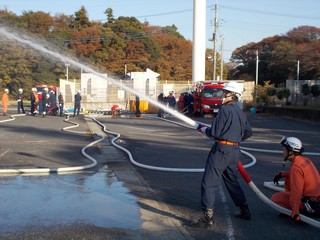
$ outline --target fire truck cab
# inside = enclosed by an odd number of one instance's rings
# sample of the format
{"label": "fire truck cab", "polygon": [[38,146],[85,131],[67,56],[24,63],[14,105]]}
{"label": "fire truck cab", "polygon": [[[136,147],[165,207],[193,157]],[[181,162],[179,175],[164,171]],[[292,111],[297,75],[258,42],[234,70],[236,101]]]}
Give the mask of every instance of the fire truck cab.
{"label": "fire truck cab", "polygon": [[221,107],[222,103],[222,99],[223,93],[224,82],[208,81],[205,81],[197,83],[198,100],[197,103],[198,104],[197,109],[200,113],[201,117],[202,116],[206,114],[211,114],[216,115]]}

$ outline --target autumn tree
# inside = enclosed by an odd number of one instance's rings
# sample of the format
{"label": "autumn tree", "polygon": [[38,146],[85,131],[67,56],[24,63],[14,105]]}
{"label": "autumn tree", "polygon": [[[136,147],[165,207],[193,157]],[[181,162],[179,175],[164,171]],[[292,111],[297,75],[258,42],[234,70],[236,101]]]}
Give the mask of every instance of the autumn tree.
{"label": "autumn tree", "polygon": [[35,12],[31,11],[26,11],[28,12],[23,12],[22,19],[27,23],[27,27],[28,31],[34,34],[45,36],[47,35],[53,26],[53,19],[50,15],[50,14],[42,12],[42,11]]}
{"label": "autumn tree", "polygon": [[299,79],[318,79],[320,74],[320,45],[319,28],[306,26],[302,26],[289,31],[286,35],[280,36],[277,35],[272,37],[266,38],[257,43],[250,43],[239,48],[238,48],[232,53],[231,60],[238,65],[230,78],[240,78],[244,75],[250,75],[254,79],[256,68],[256,55],[259,54],[259,83],[268,80],[278,85],[285,82],[288,79],[296,79],[297,73],[297,63],[300,62],[300,74]]}

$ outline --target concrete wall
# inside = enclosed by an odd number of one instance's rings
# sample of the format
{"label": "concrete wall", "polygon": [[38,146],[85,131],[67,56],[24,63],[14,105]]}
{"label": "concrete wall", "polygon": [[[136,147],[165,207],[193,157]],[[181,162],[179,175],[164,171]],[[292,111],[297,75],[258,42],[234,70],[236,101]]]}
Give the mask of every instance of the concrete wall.
{"label": "concrete wall", "polygon": [[311,109],[301,108],[278,107],[266,107],[265,110],[266,113],[270,113],[275,115],[280,116],[292,118],[302,120],[316,123],[320,123],[320,110]]}

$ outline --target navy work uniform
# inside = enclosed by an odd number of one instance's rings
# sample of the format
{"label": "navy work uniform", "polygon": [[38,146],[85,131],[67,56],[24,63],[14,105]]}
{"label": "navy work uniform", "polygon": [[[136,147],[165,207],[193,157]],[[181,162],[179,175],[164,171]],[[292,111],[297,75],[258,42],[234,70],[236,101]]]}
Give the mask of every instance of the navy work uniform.
{"label": "navy work uniform", "polygon": [[74,95],[74,115],[72,116],[79,116],[79,114],[81,106],[81,102],[82,98],[80,94],[80,91],[78,91],[78,93]]}
{"label": "navy work uniform", "polygon": [[221,177],[223,177],[226,187],[235,205],[241,207],[242,204],[247,204],[246,198],[238,182],[236,174],[238,161],[240,160],[241,155],[239,143],[252,136],[253,133],[245,115],[234,100],[231,100],[223,105],[212,123],[211,128],[207,128],[205,133],[210,137],[214,139],[215,143],[212,147],[207,159],[205,170],[202,180],[201,187],[201,207],[203,210],[210,209],[214,209],[215,197],[215,193],[219,186]]}
{"label": "navy work uniform", "polygon": [[19,91],[17,95],[16,94],[17,106],[17,111],[19,115],[21,113],[21,109],[23,114],[25,113],[23,99],[24,97],[22,93],[22,89],[19,89]]}
{"label": "navy work uniform", "polygon": [[59,112],[60,118],[63,114],[64,104],[64,99],[62,94],[60,93],[58,97],[59,107]]}

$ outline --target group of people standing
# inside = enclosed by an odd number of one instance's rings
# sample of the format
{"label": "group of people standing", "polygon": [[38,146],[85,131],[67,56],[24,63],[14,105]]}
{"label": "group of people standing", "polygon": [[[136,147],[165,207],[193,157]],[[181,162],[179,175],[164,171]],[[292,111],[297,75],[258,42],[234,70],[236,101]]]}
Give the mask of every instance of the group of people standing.
{"label": "group of people standing", "polygon": [[[57,104],[56,93],[52,90],[47,89],[49,88],[45,88],[41,94],[38,93],[37,88],[33,87],[30,93],[30,115],[34,116],[38,113],[43,116],[43,117],[49,113],[51,113],[54,115],[58,114],[63,117],[64,113],[64,98],[61,92],[59,93],[58,98],[58,106]],[[24,97],[23,90],[24,89],[20,88],[15,98],[17,102],[17,114],[25,114],[26,112],[24,106]],[[80,89],[74,96],[74,116],[78,116],[81,109],[81,102],[82,98]],[[3,116],[6,116],[8,111],[9,97],[9,89],[5,88],[2,98]]]}
{"label": "group of people standing", "polygon": [[[171,109],[175,109],[176,107],[176,99],[173,91],[170,91],[168,96],[166,96],[161,92],[158,97],[158,102],[164,105],[168,105]],[[161,108],[159,108],[158,113],[158,117],[164,118],[164,110]]]}
{"label": "group of people standing", "polygon": [[[17,96],[16,94],[17,108],[18,113],[19,115],[22,111],[23,115],[25,113],[23,101],[24,98],[23,93],[23,89],[20,88],[18,91]],[[6,88],[2,96],[2,100],[3,114],[5,117],[7,114],[8,106],[9,102],[9,98],[8,93],[9,95],[9,89]]]}
{"label": "group of people standing", "polygon": [[198,106],[198,95],[196,91],[191,91],[193,92],[185,92],[180,94],[178,102],[178,111],[182,113],[185,113],[189,116],[197,116],[198,112],[199,112],[197,108]]}
{"label": "group of people standing", "polygon": [[[162,92],[158,97],[158,102],[159,102],[173,109],[177,109],[180,113],[184,113],[189,116],[197,116],[199,112],[197,108],[198,106],[198,99],[199,99],[198,95],[196,91],[188,92],[184,92],[180,94],[178,101],[177,102],[173,91],[171,91],[168,96],[165,96]],[[159,107],[158,116],[159,117],[164,117],[164,111],[160,108]]]}
{"label": "group of people standing", "polygon": [[38,112],[43,117],[49,113],[51,113],[56,114],[58,109],[55,92],[52,90],[50,90],[46,87],[43,92],[39,95],[36,88],[32,88],[30,95],[30,99],[31,103],[30,111],[31,115],[35,116]]}

